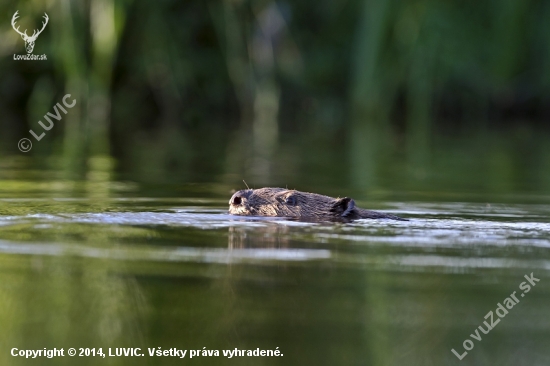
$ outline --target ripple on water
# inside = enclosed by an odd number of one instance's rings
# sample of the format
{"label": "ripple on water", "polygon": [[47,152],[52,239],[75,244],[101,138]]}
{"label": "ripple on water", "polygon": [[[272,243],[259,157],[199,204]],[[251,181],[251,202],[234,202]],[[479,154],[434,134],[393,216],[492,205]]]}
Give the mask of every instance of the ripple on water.
{"label": "ripple on water", "polygon": [[233,236],[246,241],[244,247],[210,248],[176,245],[178,246],[116,244],[116,248],[90,246],[85,243],[72,243],[13,241],[0,241],[0,252],[18,254],[59,256],[67,255],[118,260],[141,260],[175,262],[220,263],[265,263],[307,261],[327,261],[338,264],[397,270],[435,270],[450,271],[471,268],[527,268],[550,269],[550,264],[534,252],[521,258],[508,259],[505,252],[496,252],[494,248],[526,248],[530,250],[544,250],[550,247],[550,225],[543,214],[549,211],[548,206],[538,205],[531,211],[527,205],[515,207],[509,204],[504,207],[454,203],[450,204],[394,204],[392,213],[405,214],[411,221],[361,220],[349,224],[335,223],[309,223],[278,218],[240,217],[228,215],[225,210],[195,207],[157,209],[153,211],[39,214],[0,216],[0,227],[31,223],[34,230],[55,231],[61,225],[85,224],[94,227],[138,226],[153,229],[167,227],[182,231],[191,228],[207,231],[229,228],[229,241]]}

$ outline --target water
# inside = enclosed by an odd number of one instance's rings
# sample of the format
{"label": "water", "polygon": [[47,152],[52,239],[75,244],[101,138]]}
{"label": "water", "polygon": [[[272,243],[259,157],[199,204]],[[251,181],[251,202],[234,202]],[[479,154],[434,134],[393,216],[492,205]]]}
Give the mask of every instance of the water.
{"label": "water", "polygon": [[[5,188],[0,199],[0,339],[0,365],[54,364],[115,365],[237,364],[242,365],[435,365],[450,364],[549,365],[550,318],[547,304],[550,298],[550,204],[439,202],[374,202],[375,207],[411,219],[407,222],[360,220],[350,224],[297,222],[283,219],[244,218],[227,215],[227,198],[214,199],[191,193],[188,198],[154,198],[120,192],[113,199],[104,195],[60,198],[63,194],[9,192]],[[9,355],[11,348],[28,349],[83,347],[115,351],[120,347],[140,347],[145,357],[88,357],[27,360]],[[184,360],[174,357],[149,357],[147,348],[202,350],[255,349],[280,350],[282,357],[226,357],[202,356]],[[487,335],[478,331],[481,341],[471,337],[487,315],[515,291],[519,301]],[[521,298],[519,286],[531,272],[539,281]],[[469,338],[474,346],[460,362],[451,350],[464,354],[463,342]]]}

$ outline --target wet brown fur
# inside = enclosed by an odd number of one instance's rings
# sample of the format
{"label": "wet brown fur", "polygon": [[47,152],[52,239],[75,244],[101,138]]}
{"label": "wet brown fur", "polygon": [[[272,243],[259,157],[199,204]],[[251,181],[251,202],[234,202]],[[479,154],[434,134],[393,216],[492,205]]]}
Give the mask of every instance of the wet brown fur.
{"label": "wet brown fur", "polygon": [[358,219],[383,219],[406,220],[393,215],[357,208],[353,199],[347,197],[341,198],[334,198],[318,194],[280,188],[262,188],[260,189],[249,189],[236,192],[229,201],[229,213],[234,215],[284,217],[318,221],[350,221]]}

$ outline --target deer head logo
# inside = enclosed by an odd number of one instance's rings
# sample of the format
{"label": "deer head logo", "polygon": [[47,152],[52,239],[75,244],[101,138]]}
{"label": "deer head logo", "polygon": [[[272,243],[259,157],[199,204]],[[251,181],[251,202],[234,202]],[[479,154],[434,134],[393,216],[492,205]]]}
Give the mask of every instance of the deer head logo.
{"label": "deer head logo", "polygon": [[16,20],[19,16],[18,17],[18,12],[17,10],[12,19],[11,23],[14,30],[19,34],[20,34],[25,43],[25,46],[27,53],[32,53],[36,40],[39,34],[43,31],[47,24],[49,19],[46,12],[44,16],[45,22],[42,23],[42,28],[38,31],[35,29],[31,37],[27,35],[27,29],[23,32],[19,31],[19,25],[16,29]]}

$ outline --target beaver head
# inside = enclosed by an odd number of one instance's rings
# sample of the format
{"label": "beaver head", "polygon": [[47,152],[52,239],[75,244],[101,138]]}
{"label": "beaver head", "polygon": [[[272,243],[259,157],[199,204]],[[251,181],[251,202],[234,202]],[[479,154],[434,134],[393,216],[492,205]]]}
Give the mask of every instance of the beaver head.
{"label": "beaver head", "polygon": [[280,188],[262,188],[260,189],[249,189],[236,192],[231,198],[229,202],[229,213],[235,215],[285,217],[302,219],[319,220],[348,221],[361,218],[380,218],[401,219],[395,216],[361,209],[356,207],[353,199],[347,197],[341,198],[334,198],[318,194]]}

